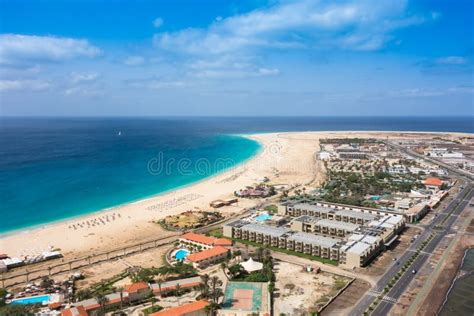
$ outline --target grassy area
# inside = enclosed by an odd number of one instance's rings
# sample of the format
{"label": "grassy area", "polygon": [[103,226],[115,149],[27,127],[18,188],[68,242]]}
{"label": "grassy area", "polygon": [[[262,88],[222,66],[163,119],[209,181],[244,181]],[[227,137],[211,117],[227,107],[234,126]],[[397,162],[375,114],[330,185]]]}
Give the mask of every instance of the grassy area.
{"label": "grassy area", "polygon": [[209,236],[217,238],[223,238],[223,231],[222,227],[220,227],[215,229],[214,229],[206,233],[207,236]]}
{"label": "grassy area", "polygon": [[[296,252],[291,250],[278,248],[279,247],[265,246],[269,249],[273,251],[284,253],[286,254],[300,257],[314,261],[318,261],[323,263],[325,264],[338,265],[338,262],[334,260],[318,257],[311,255],[303,253]],[[250,245],[256,247],[262,247],[262,245],[258,243],[250,241],[240,239],[236,238],[233,238],[234,241],[241,243]]]}
{"label": "grassy area", "polygon": [[267,206],[263,209],[266,211],[270,214],[276,214],[278,211],[278,206],[274,204],[272,204]]}
{"label": "grassy area", "polygon": [[163,307],[156,305],[154,306],[152,306],[147,308],[142,311],[145,316],[146,316],[159,311],[163,309]]}

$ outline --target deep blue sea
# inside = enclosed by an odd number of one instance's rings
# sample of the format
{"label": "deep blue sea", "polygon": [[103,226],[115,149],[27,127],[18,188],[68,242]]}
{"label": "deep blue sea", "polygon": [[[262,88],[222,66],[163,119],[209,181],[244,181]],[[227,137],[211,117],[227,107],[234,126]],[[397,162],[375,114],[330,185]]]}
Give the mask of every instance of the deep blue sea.
{"label": "deep blue sea", "polygon": [[442,131],[463,132],[474,132],[473,118],[435,118],[325,117],[289,118],[275,117],[271,118],[40,118],[0,118],[0,232],[6,232],[88,213],[151,196],[196,182],[250,158],[258,152],[260,147],[256,142],[235,135],[261,132],[356,130]]}

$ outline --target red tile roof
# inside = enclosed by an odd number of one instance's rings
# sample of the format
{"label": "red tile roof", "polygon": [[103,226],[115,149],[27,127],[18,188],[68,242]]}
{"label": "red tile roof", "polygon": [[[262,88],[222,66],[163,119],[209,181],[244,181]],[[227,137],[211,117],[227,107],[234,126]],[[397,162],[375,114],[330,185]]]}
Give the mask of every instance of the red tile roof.
{"label": "red tile roof", "polygon": [[57,302],[53,303],[49,303],[48,305],[48,308],[52,310],[57,309],[60,307],[61,307],[62,303],[63,302]]}
{"label": "red tile roof", "polygon": [[228,239],[224,238],[219,238],[215,240],[214,245],[217,246],[232,246],[232,241]]}
{"label": "red tile roof", "polygon": [[84,307],[82,306],[76,306],[78,307],[73,307],[65,309],[61,312],[61,316],[88,316],[88,315]]}
{"label": "red tile roof", "polygon": [[424,183],[425,185],[434,186],[440,186],[444,183],[438,178],[434,177],[431,177],[426,179],[425,178]]}
{"label": "red tile roof", "polygon": [[124,286],[124,292],[133,293],[138,293],[140,290],[149,289],[149,287],[147,283],[145,282],[139,282]]}
{"label": "red tile roof", "polygon": [[[161,288],[161,292],[160,291],[159,287],[154,289],[153,292],[155,294],[159,294],[159,293],[163,292],[171,291],[176,289],[176,286],[168,286],[166,287],[162,286]],[[203,282],[191,282],[193,283],[181,284],[180,285],[181,289],[192,288],[200,285]]]}
{"label": "red tile roof", "polygon": [[[84,307],[86,311],[93,310],[100,308],[100,304],[96,302],[90,305],[84,306]],[[115,298],[117,299],[112,299],[107,301],[105,304],[106,306],[108,305],[112,305],[120,302],[122,300],[119,298]],[[125,299],[127,298],[123,298],[123,301],[127,300]]]}
{"label": "red tile roof", "polygon": [[224,238],[218,238],[206,236],[201,234],[197,234],[192,232],[190,232],[181,236],[180,238],[199,243],[211,246],[215,246],[219,245],[224,246],[230,246],[232,245],[232,241]]}
{"label": "red tile roof", "polygon": [[196,263],[207,259],[213,257],[226,253],[230,250],[221,246],[217,246],[210,249],[209,249],[196,253],[189,254],[186,258],[188,260],[192,262],[196,262]]}
{"label": "red tile roof", "polygon": [[198,234],[191,232],[190,232],[181,236],[180,238],[199,243],[212,246],[215,240],[215,238],[213,237],[209,237],[204,235]]}
{"label": "red tile roof", "polygon": [[209,304],[207,301],[201,300],[202,301],[198,301],[180,306],[176,307],[150,314],[150,316],[183,316],[187,314],[199,311],[204,309]]}

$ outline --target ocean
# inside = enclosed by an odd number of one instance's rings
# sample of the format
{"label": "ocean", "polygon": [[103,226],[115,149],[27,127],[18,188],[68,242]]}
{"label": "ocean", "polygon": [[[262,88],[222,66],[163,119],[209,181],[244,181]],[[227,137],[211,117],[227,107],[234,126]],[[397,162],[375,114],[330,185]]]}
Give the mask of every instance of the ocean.
{"label": "ocean", "polygon": [[225,118],[221,117],[171,118],[0,118],[0,233],[8,232],[85,214],[152,196],[191,184],[238,164],[254,156],[260,149],[260,144],[238,135],[253,133],[298,131],[377,130],[474,132],[473,118],[358,117],[278,117],[256,118]]}

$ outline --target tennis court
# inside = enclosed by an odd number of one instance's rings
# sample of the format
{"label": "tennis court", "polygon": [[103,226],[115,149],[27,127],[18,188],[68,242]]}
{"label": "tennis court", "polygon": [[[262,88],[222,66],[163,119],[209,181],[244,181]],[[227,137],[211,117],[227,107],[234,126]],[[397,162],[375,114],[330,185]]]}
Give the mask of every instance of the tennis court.
{"label": "tennis court", "polygon": [[[234,282],[233,282],[229,282],[226,287],[225,292],[223,306],[224,310],[225,309],[251,311],[265,310],[265,307],[262,305],[262,297],[267,294],[265,290],[268,285],[266,283]],[[266,298],[263,298],[263,301],[266,302]]]}

